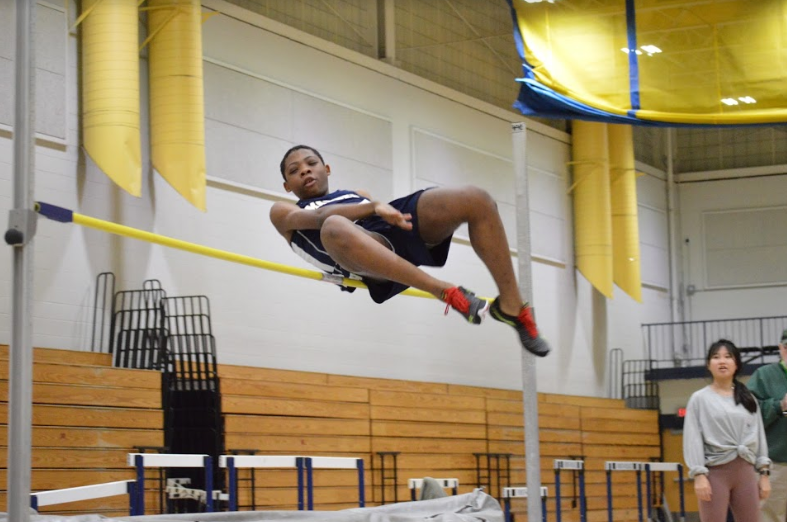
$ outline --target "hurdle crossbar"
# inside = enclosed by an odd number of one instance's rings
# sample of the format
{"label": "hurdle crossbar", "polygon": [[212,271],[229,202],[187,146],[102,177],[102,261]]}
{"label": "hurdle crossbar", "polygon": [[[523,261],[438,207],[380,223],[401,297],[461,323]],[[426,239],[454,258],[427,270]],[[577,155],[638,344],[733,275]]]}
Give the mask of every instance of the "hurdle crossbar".
{"label": "hurdle crossbar", "polygon": [[[511,513],[511,499],[518,498],[528,498],[528,487],[504,487],[502,493],[504,505],[504,514],[506,522],[511,522],[512,518]],[[547,522],[547,514],[546,503],[548,496],[548,488],[542,485],[539,489],[539,495],[541,500],[542,512],[542,522]]]}
{"label": "hurdle crossbar", "polygon": [[272,456],[258,455],[220,455],[219,460],[219,467],[228,469],[229,488],[229,511],[238,511],[238,484],[237,469],[242,468],[250,469],[261,468],[293,468],[297,470],[297,504],[298,510],[304,510],[304,476],[305,464],[304,457],[296,456],[286,456],[276,455]]}
{"label": "hurdle crossbar", "polygon": [[685,521],[686,516],[685,509],[685,496],[684,487],[683,466],[681,463],[663,462],[644,463],[644,468],[646,475],[646,496],[648,500],[647,513],[648,520],[652,518],[652,500],[651,491],[652,487],[653,473],[660,473],[662,476],[662,484],[664,484],[663,477],[664,472],[678,472],[679,493],[680,517],[681,522]]}
{"label": "hurdle crossbar", "polygon": [[131,517],[137,515],[134,508],[135,506],[134,497],[136,484],[134,480],[126,480],[68,488],[38,492],[30,494],[31,500],[31,507],[36,510],[44,506],[101,498],[112,496],[127,494],[129,495],[129,509]]}
{"label": "hurdle crossbar", "polygon": [[636,472],[637,501],[638,509],[638,518],[639,522],[643,522],[643,509],[642,486],[642,472],[645,468],[645,463],[640,462],[620,461],[607,461],[605,464],[607,488],[607,500],[608,522],[613,522],[612,476],[612,472],[623,471],[632,471]]}
{"label": "hurdle crossbar", "polygon": [[[368,288],[362,281],[338,276],[317,271],[299,268],[226,251],[157,234],[80,214],[58,206],[42,202],[35,202],[35,209],[38,214],[51,220],[64,223],[71,223],[117,235],[131,238],[172,248],[249,266],[343,286],[357,288]],[[432,294],[417,289],[409,288],[401,294],[418,297],[436,299]]]}
{"label": "hurdle crossbar", "polygon": [[[561,483],[560,476],[562,470],[571,470],[576,475],[578,475],[579,489],[579,510],[580,522],[586,522],[587,516],[587,511],[585,485],[585,469],[583,460],[574,460],[554,459],[553,464],[555,479],[556,517],[556,522],[561,522],[562,518],[561,493]],[[575,497],[571,500],[576,501],[576,489],[574,492]]]}
{"label": "hurdle crossbar", "polygon": [[205,478],[205,503],[207,512],[213,512],[214,498],[212,493],[207,493],[213,491],[213,460],[211,456],[198,454],[164,454],[142,453],[129,453],[127,459],[128,465],[136,468],[136,513],[144,516],[145,508],[144,492],[145,488],[145,479],[144,472],[145,468],[204,468]]}

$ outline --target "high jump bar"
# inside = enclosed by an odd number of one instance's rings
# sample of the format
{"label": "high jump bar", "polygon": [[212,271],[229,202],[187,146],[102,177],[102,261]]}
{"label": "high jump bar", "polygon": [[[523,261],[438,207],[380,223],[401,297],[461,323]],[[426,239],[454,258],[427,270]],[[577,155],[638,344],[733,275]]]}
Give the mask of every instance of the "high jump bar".
{"label": "high jump bar", "polygon": [[[84,215],[62,207],[42,202],[35,202],[35,211],[40,215],[54,221],[65,223],[71,223],[113,234],[148,242],[205,256],[263,269],[353,288],[368,288],[362,281],[311,270],[285,265],[185,241]],[[406,289],[402,294],[416,297],[436,299],[432,294],[413,288]]]}

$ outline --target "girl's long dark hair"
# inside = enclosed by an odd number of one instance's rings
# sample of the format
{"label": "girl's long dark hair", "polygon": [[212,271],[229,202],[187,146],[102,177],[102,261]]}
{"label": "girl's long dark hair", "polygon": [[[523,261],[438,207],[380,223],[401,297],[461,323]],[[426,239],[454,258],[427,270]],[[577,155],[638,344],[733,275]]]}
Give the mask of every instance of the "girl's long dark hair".
{"label": "girl's long dark hair", "polygon": [[706,360],[706,365],[709,365],[712,357],[722,348],[726,348],[729,354],[734,358],[736,369],[733,378],[735,404],[742,404],[750,413],[755,413],[757,409],[757,402],[753,395],[744,384],[738,381],[737,377],[742,369],[742,361],[740,352],[734,343],[725,339],[719,339],[710,346]]}

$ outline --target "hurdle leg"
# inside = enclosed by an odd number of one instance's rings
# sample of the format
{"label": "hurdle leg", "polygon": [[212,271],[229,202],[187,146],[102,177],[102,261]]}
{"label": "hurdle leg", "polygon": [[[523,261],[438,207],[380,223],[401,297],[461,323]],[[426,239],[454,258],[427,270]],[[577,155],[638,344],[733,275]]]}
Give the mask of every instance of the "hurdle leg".
{"label": "hurdle leg", "polygon": [[238,509],[237,469],[235,465],[233,456],[227,459],[228,474],[229,476],[229,511],[237,511]]}
{"label": "hurdle leg", "polygon": [[560,469],[556,468],[554,471],[555,479],[555,487],[556,509],[556,521],[561,522],[561,500]]}
{"label": "hurdle leg", "polygon": [[144,515],[145,511],[144,486],[144,461],[142,455],[136,455],[134,459],[137,477],[136,476],[137,483],[136,490],[137,510],[137,515]]}
{"label": "hurdle leg", "polygon": [[358,476],[359,498],[359,507],[365,507],[365,493],[364,470],[364,466],[363,459],[358,459],[357,462]]}
{"label": "hurdle leg", "polygon": [[304,510],[304,482],[303,478],[304,470],[303,457],[299,457],[296,459],[297,477],[297,488],[298,506],[298,510]]}
{"label": "hurdle leg", "polygon": [[585,474],[584,468],[579,471],[579,488],[580,500],[579,498],[580,506],[580,522],[586,522],[587,518],[587,509],[585,493]]}
{"label": "hurdle leg", "polygon": [[641,470],[637,470],[636,473],[637,495],[638,511],[638,518],[639,522],[643,522],[643,509],[642,502],[643,504],[642,493],[642,481]]}
{"label": "hurdle leg", "polygon": [[612,494],[611,471],[607,470],[606,474],[607,484],[607,504],[608,518],[608,522],[613,522],[613,517]]}

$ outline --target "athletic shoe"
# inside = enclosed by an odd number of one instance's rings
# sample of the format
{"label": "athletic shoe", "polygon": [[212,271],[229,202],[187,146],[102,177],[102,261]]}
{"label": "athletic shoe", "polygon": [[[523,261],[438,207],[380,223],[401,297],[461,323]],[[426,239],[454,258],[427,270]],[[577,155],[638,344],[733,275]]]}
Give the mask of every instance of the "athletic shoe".
{"label": "athletic shoe", "polygon": [[513,327],[519,335],[521,343],[525,349],[537,356],[542,357],[546,356],[550,350],[548,343],[539,335],[532,313],[532,309],[527,303],[522,307],[518,316],[512,316],[502,312],[499,302],[499,297],[491,304],[490,313],[492,318]]}
{"label": "athletic shoe", "polygon": [[472,292],[467,290],[460,286],[450,288],[444,291],[440,299],[446,303],[445,315],[447,315],[450,308],[454,309],[462,315],[469,322],[473,324],[480,324],[488,310],[490,305],[489,301],[479,298]]}

